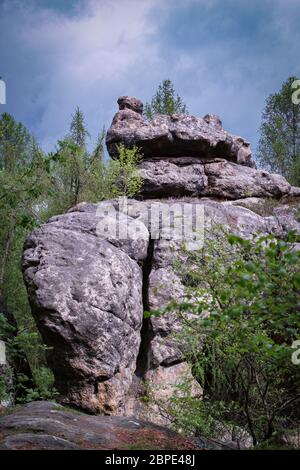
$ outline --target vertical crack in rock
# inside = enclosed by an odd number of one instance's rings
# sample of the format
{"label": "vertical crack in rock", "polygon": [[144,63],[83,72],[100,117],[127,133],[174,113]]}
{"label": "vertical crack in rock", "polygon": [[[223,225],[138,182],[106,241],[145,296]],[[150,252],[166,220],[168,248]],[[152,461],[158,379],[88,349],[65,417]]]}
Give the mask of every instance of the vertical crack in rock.
{"label": "vertical crack in rock", "polygon": [[[135,375],[138,377],[143,378],[150,366],[150,343],[153,338],[153,334],[151,322],[151,318],[143,318],[143,322],[141,330],[141,340],[139,352],[137,359]],[[143,264],[143,284],[142,288],[143,306],[143,311],[150,311],[149,300],[149,278],[152,267],[153,254],[154,250],[154,240],[152,240],[150,235],[147,256]]]}

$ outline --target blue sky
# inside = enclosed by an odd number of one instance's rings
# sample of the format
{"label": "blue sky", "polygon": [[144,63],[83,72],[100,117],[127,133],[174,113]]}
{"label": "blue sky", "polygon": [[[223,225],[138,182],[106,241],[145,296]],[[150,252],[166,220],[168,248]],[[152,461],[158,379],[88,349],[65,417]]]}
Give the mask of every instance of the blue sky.
{"label": "blue sky", "polygon": [[290,75],[300,76],[299,50],[300,44],[300,0],[169,0],[0,0],[0,75],[5,79],[7,88],[7,105],[0,105],[0,111],[10,112],[33,132],[44,149],[48,151],[54,148],[55,142],[66,134],[71,115],[77,105],[84,111],[93,142],[104,125],[108,127],[117,108],[116,99],[121,95],[128,94],[149,102],[160,81],[169,77],[185,101],[191,114],[202,116],[208,113],[220,114],[225,129],[251,140],[253,151],[256,146],[261,115],[267,95],[279,89],[282,82]]}

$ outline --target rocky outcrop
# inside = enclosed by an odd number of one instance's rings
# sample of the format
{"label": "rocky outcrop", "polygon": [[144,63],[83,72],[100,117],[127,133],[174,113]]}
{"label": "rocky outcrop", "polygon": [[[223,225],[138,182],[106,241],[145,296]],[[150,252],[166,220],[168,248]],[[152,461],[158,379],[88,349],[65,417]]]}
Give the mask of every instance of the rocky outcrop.
{"label": "rocky outcrop", "polygon": [[298,188],[293,187],[281,176],[263,171],[257,171],[251,153],[250,144],[242,138],[228,133],[222,127],[222,123],[219,117],[209,114],[201,118],[183,115],[159,115],[149,122],[142,115],[143,106],[141,101],[127,96],[118,99],[119,109],[113,119],[112,124],[107,133],[106,142],[109,153],[114,158],[118,158],[118,145],[123,144],[130,147],[134,145],[138,147],[143,157],[143,161],[140,165],[140,174],[143,180],[143,186],[141,194],[144,198],[154,198],[186,196],[201,197],[206,196],[230,200],[249,197],[257,197],[264,198],[269,197],[280,198],[287,195],[298,198],[300,193]]}
{"label": "rocky outcrop", "polygon": [[139,100],[138,99],[126,96],[121,96],[123,97],[119,97],[117,102],[120,110],[129,109],[141,115],[143,114],[143,103]]}
{"label": "rocky outcrop", "polygon": [[184,301],[186,296],[186,286],[183,273],[174,267],[174,260],[185,263],[183,244],[190,250],[201,249],[205,239],[214,237],[213,228],[221,225],[225,231],[249,238],[260,233],[282,236],[292,228],[300,233],[298,217],[300,189],[291,187],[283,177],[255,169],[247,141],[224,132],[219,117],[208,115],[202,119],[189,116],[159,116],[149,123],[142,116],[142,102],[124,95],[118,101],[120,107],[107,134],[107,146],[112,156],[117,158],[117,144],[139,145],[145,155],[139,169],[144,185],[139,199],[116,199],[95,204],[81,203],[65,214],[54,217],[29,236],[25,244],[23,259],[24,277],[33,314],[45,342],[49,346],[48,361],[54,373],[61,401],[94,413],[131,415],[162,423],[158,408],[148,408],[143,401],[145,393],[144,380],[151,387],[157,399],[167,398],[178,392],[178,386],[184,377],[188,377],[193,395],[201,398],[202,391],[184,360],[182,350],[173,335],[182,328],[181,322],[174,313],[143,319],[143,312],[167,306],[172,299]]}
{"label": "rocky outcrop", "polygon": [[[0,450],[136,450],[140,449],[163,450],[201,450],[194,440],[185,438],[167,429],[132,418],[100,416],[91,416],[64,408],[56,403],[46,402],[33,402],[26,405],[19,407],[10,414],[0,418]],[[215,448],[219,448],[216,442]]]}
{"label": "rocky outcrop", "polygon": [[[201,236],[208,236],[211,224],[221,224],[232,232],[247,237],[258,232],[282,234],[292,223],[296,214],[284,217],[278,206],[276,215],[264,217],[244,207],[203,198],[203,199],[141,201],[133,200],[114,200],[96,204],[80,204],[66,214],[51,218],[47,224],[32,233],[26,241],[23,259],[24,276],[34,317],[45,342],[51,348],[48,353],[48,360],[56,378],[56,385],[62,402],[72,404],[90,412],[121,414],[125,412],[127,402],[133,394],[136,400],[133,383],[135,377],[149,381],[155,389],[165,376],[166,385],[171,376],[173,385],[180,382],[184,368],[177,366],[184,361],[181,353],[171,335],[181,327],[178,319],[171,314],[143,320],[143,311],[159,308],[168,304],[171,299],[184,299],[185,291],[180,275],[174,268],[174,261],[180,254],[183,241],[170,229],[169,222],[173,216],[178,222],[190,213],[196,215],[195,226],[187,225],[184,235],[185,243],[201,243]],[[195,229],[198,223],[200,238],[195,240]],[[117,239],[117,233],[122,234],[123,240]]]}
{"label": "rocky outcrop", "polygon": [[119,111],[113,119],[112,124],[107,133],[106,142],[109,154],[116,159],[118,155],[118,145],[123,144],[127,146],[137,146],[145,158],[157,157],[161,158],[186,156],[200,158],[208,158],[221,157],[242,165],[253,167],[255,166],[251,153],[249,141],[224,131],[219,116],[207,115],[203,118],[176,114],[170,116],[166,115],[159,115],[151,121],[146,120],[142,114],[142,104],[138,99],[125,96],[118,99]]}
{"label": "rocky outcrop", "polygon": [[236,199],[250,197],[272,197],[279,198],[289,194],[291,190],[291,186],[283,177],[279,175],[257,170],[221,159],[217,159],[209,161],[186,158],[177,159],[159,160],[145,160],[140,166],[140,173],[144,182],[141,194],[146,198],[166,197],[170,195],[175,196],[191,196],[195,197],[208,196],[215,197],[221,199]]}

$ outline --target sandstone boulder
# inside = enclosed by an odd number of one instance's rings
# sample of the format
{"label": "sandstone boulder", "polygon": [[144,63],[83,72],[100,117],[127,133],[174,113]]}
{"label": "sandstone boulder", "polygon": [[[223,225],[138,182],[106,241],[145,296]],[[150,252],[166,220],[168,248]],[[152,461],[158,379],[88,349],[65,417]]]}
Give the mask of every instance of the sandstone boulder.
{"label": "sandstone boulder", "polygon": [[268,197],[279,198],[285,195],[289,194],[291,187],[284,177],[276,174],[272,174],[265,171],[258,171],[254,169],[240,166],[230,162],[223,161],[221,162],[215,162],[205,165],[205,173],[208,179],[207,189],[205,188],[204,194],[210,196],[215,196],[221,198],[236,199],[246,197],[259,197],[266,198]]}
{"label": "sandstone boulder", "polygon": [[152,197],[152,198],[174,196],[195,196],[201,194],[207,185],[208,181],[204,171],[204,166],[200,162],[192,165],[183,166],[179,166],[169,161],[160,160],[154,162],[146,160],[139,165],[139,172],[143,181],[143,185],[141,193],[145,198]]}
{"label": "sandstone boulder", "polygon": [[139,171],[143,181],[143,185],[141,193],[145,198],[152,198],[174,196],[209,196],[221,199],[236,199],[248,197],[257,197],[264,198],[268,197],[279,198],[289,194],[291,190],[291,187],[284,177],[233,163],[223,159],[218,159],[207,161],[200,159],[180,158],[177,162],[175,158],[167,160],[146,160],[139,165]]}
{"label": "sandstone boulder", "polygon": [[[189,378],[194,395],[200,397],[201,391],[184,359],[184,345],[176,340],[176,334],[182,330],[182,320],[171,310],[168,314],[144,317],[142,312],[157,310],[168,305],[171,300],[186,301],[187,291],[184,266],[188,261],[185,250],[201,250],[206,239],[214,239],[214,227],[222,227],[223,231],[250,238],[260,233],[282,236],[292,229],[300,233],[299,206],[300,189],[293,187],[281,176],[256,170],[248,141],[224,131],[220,117],[208,114],[202,118],[183,115],[159,115],[149,122],[143,115],[143,103],[135,98],[123,96],[118,99],[119,111],[114,117],[106,138],[107,148],[112,158],[118,158],[118,145],[138,146],[144,157],[138,168],[144,184],[138,200],[121,198],[95,204],[81,203],[64,214],[52,218],[27,238],[23,258],[24,277],[33,314],[45,343],[49,346],[48,362],[54,373],[60,400],[92,413],[133,415],[150,419],[161,423],[166,418],[159,415],[159,407],[149,411],[142,400],[145,380],[153,390],[157,400],[168,400],[184,376]],[[51,445],[51,433],[47,432],[47,445]],[[30,441],[32,445],[39,445],[32,435]],[[10,435],[10,442],[18,445]],[[61,449],[66,444],[59,442]]]}
{"label": "sandstone boulder", "polygon": [[[32,311],[45,343],[50,347],[48,360],[55,376],[56,386],[64,402],[75,404],[84,409],[95,412],[116,412],[122,406],[134,372],[140,343],[140,333],[143,315],[142,292],[142,271],[138,264],[123,251],[93,232],[97,218],[95,212],[91,219],[91,213],[72,212],[64,216],[53,218],[40,229],[33,232],[27,239],[23,258],[24,278],[27,285]],[[94,219],[94,227],[87,222]]]}
{"label": "sandstone boulder", "polygon": [[149,122],[141,116],[142,103],[134,98],[122,97],[118,101],[120,110],[113,118],[112,124],[107,133],[106,142],[109,154],[114,158],[118,158],[118,145],[123,144],[127,146],[137,145],[145,159],[153,157],[167,158],[172,157],[189,157],[204,158],[221,157],[242,165],[253,167],[255,166],[251,153],[249,142],[242,138],[226,132],[222,127],[220,117],[207,114],[204,118],[177,114],[171,115],[159,115]]}
{"label": "sandstone boulder", "polygon": [[120,97],[119,97],[117,102],[120,110],[129,109],[139,114],[143,114],[143,103],[139,100],[135,98],[127,96],[122,96]]}

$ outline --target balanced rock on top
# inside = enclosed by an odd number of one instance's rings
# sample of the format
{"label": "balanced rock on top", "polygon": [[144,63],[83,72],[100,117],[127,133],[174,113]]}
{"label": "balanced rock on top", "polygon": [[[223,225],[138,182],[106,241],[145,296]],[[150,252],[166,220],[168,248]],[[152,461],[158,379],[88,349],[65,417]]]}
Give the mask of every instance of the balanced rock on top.
{"label": "balanced rock on top", "polygon": [[145,158],[158,157],[162,158],[186,156],[200,158],[207,158],[220,157],[239,164],[251,167],[256,167],[251,154],[250,143],[240,137],[231,134],[224,130],[219,117],[209,114],[202,118],[182,114],[164,115],[159,115],[150,121],[143,117],[143,105],[141,101],[127,96],[118,98],[119,110],[113,119],[112,124],[107,133],[106,142],[108,151],[112,158],[118,158],[118,145],[122,143],[127,146],[135,145],[140,148],[141,152]]}
{"label": "balanced rock on top", "polygon": [[143,181],[141,195],[144,199],[187,196],[196,197],[210,197],[228,200],[250,197],[269,197],[278,199],[295,192],[285,178],[279,175],[257,170],[252,156],[249,142],[242,138],[228,133],[223,129],[221,119],[217,116],[208,113],[202,118],[182,114],[164,115],[158,115],[152,120],[147,120],[143,115],[143,104],[139,99],[123,96],[118,99],[119,109],[113,119],[112,124],[107,133],[106,142],[109,153],[114,158],[118,158],[118,147],[121,143],[128,147],[137,146],[143,157],[143,161],[139,166],[139,171]]}

